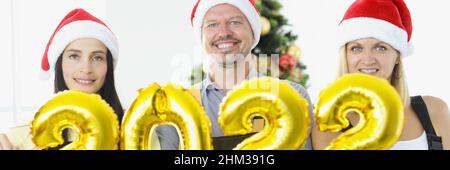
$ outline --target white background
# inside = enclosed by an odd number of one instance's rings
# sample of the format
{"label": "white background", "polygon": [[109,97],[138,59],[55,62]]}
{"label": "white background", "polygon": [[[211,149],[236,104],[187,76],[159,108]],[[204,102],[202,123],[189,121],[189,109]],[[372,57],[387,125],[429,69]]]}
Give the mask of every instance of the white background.
{"label": "white background", "polygon": [[[138,0],[95,0],[62,1],[58,0],[1,0],[0,5],[0,19],[1,23],[0,32],[0,72],[2,80],[0,84],[0,131],[15,124],[31,120],[36,109],[52,96],[53,86],[52,81],[43,81],[39,79],[40,73],[40,61],[47,42],[58,23],[72,9],[81,7],[106,22],[119,38],[120,51],[119,62],[116,69],[116,84],[124,109],[128,107],[137,95],[136,90],[145,87],[154,81],[162,85],[170,82],[186,86],[190,69],[198,59],[198,48],[195,44],[193,32],[190,25],[190,16],[192,7],[196,0],[174,0],[160,1]],[[405,59],[406,71],[411,95],[432,95],[443,99],[449,104],[450,94],[448,76],[450,69],[448,62],[450,57],[448,53],[450,36],[450,10],[450,2],[446,0],[406,0],[413,17],[414,30],[411,40],[416,48],[414,54]],[[311,77],[308,90],[315,104],[319,92],[334,80],[336,75],[338,54],[336,49],[333,45],[333,32],[348,6],[354,1],[350,0],[280,0],[284,6],[281,12],[287,17],[292,25],[291,29],[299,36],[297,43],[303,51],[302,61],[308,66],[306,71]]]}

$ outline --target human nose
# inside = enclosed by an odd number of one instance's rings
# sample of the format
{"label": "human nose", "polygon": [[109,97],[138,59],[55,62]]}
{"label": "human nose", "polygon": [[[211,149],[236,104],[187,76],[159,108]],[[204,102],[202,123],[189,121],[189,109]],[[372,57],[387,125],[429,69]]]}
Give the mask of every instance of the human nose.
{"label": "human nose", "polygon": [[221,26],[219,28],[219,37],[224,38],[229,37],[233,34],[232,30],[228,27],[229,26],[225,24],[221,24]]}
{"label": "human nose", "polygon": [[376,63],[376,59],[373,53],[369,50],[364,50],[363,53],[359,54],[361,55],[362,64],[363,63],[367,65],[370,65],[374,63]]}
{"label": "human nose", "polygon": [[80,63],[80,72],[82,73],[89,74],[93,72],[93,70],[91,62],[89,59],[89,57],[84,57],[88,59],[81,60],[83,61],[81,62]]}

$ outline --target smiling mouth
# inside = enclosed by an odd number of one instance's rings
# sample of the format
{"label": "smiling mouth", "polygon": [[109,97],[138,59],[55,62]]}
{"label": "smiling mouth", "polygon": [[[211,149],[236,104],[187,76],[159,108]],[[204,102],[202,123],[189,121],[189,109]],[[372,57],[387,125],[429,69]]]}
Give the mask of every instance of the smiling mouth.
{"label": "smiling mouth", "polygon": [[74,78],[74,81],[78,83],[78,84],[85,85],[91,85],[97,80],[87,79],[80,79]]}
{"label": "smiling mouth", "polygon": [[359,72],[367,74],[374,74],[378,72],[380,70],[378,69],[358,69]]}
{"label": "smiling mouth", "polygon": [[219,43],[214,46],[217,48],[223,50],[231,49],[238,43],[234,42],[230,42],[226,43]]}
{"label": "smiling mouth", "polygon": [[220,39],[222,40],[218,40],[212,43],[213,46],[218,49],[222,51],[232,50],[232,49],[236,48],[236,46],[242,41],[240,41],[236,39]]}

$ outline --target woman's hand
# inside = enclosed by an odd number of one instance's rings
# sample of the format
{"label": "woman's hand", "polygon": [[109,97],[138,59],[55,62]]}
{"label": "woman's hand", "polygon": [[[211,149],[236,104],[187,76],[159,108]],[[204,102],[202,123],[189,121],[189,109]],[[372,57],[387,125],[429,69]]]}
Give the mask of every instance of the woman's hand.
{"label": "woman's hand", "polygon": [[17,148],[13,146],[13,145],[9,140],[6,134],[0,134],[0,150],[17,150]]}

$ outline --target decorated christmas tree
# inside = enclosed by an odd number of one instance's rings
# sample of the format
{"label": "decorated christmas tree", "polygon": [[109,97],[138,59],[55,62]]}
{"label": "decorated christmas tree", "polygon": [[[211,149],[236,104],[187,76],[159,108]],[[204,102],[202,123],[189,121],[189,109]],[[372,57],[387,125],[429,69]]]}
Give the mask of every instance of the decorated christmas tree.
{"label": "decorated christmas tree", "polygon": [[[254,0],[261,15],[262,30],[261,34],[261,38],[258,45],[252,52],[257,58],[256,65],[259,72],[266,75],[271,76],[272,72],[276,69],[277,74],[280,79],[286,79],[301,84],[305,87],[307,87],[307,81],[310,76],[303,72],[307,67],[300,61],[301,57],[301,49],[294,43],[298,37],[288,30],[287,30],[290,26],[287,19],[279,12],[283,5],[277,0]],[[192,84],[197,83],[204,79],[205,75],[203,71],[201,64],[193,69],[191,75],[190,80]],[[204,76],[197,76],[202,75]]]}

